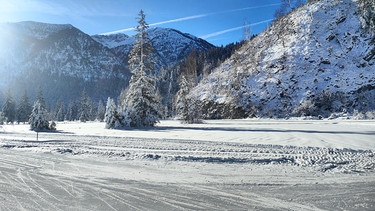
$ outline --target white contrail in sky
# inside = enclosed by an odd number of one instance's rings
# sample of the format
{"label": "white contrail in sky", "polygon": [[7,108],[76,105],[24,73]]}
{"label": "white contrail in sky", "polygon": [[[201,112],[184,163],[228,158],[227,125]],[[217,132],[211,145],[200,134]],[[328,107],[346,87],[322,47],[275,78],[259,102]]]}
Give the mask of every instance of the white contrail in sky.
{"label": "white contrail in sky", "polygon": [[[179,18],[165,21],[149,24],[149,26],[155,26],[169,23],[178,22],[194,19],[196,19],[208,16],[208,15],[212,15],[210,14],[202,14],[198,15],[190,16],[187,17]],[[128,31],[132,31],[135,30],[135,27],[130,27],[132,28],[127,28],[110,32],[103,33],[100,35],[106,35],[119,33]]]}
{"label": "white contrail in sky", "polygon": [[232,10],[224,12],[223,13],[229,12],[233,12],[246,10],[255,9],[269,7],[274,6],[278,6],[282,4],[283,3],[277,3],[275,4],[262,5],[260,6],[248,7],[237,9]]}
{"label": "white contrail in sky", "polygon": [[200,37],[200,38],[205,39],[212,37],[213,37],[223,34],[234,31],[242,29],[245,27],[249,26],[253,26],[258,25],[264,23],[270,22],[274,20],[275,19],[269,19],[267,20],[266,20],[255,23],[244,26],[241,26],[228,29],[220,31],[205,35],[201,36]]}
{"label": "white contrail in sky", "polygon": [[[278,4],[271,4],[258,6],[250,7],[243,8],[225,11],[213,13],[209,13],[197,15],[190,16],[174,19],[160,22],[149,24],[149,26],[155,26],[170,23],[178,22],[195,19],[201,18],[213,15],[235,12],[240,11],[254,9],[281,5],[281,3],[276,3]],[[130,31],[134,31],[135,29],[135,27],[129,27],[131,28],[127,28],[109,32],[103,33],[100,35],[106,35],[120,33]],[[238,28],[240,27],[235,27]]]}
{"label": "white contrail in sky", "polygon": [[202,15],[197,15],[185,17],[171,20],[164,21],[151,24],[149,24],[149,26],[153,26],[165,24],[170,23],[184,21],[194,19],[196,19],[208,16],[208,15],[212,15],[210,14],[200,14]]}

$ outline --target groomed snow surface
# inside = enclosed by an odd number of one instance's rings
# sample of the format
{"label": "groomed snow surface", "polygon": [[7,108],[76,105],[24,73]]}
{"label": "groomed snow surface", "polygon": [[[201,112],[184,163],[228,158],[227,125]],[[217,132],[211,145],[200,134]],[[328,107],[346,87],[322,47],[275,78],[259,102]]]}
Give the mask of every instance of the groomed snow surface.
{"label": "groomed snow surface", "polygon": [[39,133],[37,142],[35,132],[29,131],[29,125],[0,125],[0,210],[375,210],[375,121],[329,120],[257,120],[218,120],[206,121],[202,124],[185,125],[173,120],[163,121],[155,128],[123,130],[106,130],[103,123],[58,122],[57,127],[58,131],[51,133]]}

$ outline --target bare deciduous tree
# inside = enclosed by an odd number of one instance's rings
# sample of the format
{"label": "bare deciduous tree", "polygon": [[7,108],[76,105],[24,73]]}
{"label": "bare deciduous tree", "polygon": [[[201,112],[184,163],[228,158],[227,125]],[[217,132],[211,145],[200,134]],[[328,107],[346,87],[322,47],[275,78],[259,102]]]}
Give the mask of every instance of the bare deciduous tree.
{"label": "bare deciduous tree", "polygon": [[277,19],[295,9],[306,3],[306,0],[282,0],[282,3],[280,7],[275,11],[274,15],[275,19]]}

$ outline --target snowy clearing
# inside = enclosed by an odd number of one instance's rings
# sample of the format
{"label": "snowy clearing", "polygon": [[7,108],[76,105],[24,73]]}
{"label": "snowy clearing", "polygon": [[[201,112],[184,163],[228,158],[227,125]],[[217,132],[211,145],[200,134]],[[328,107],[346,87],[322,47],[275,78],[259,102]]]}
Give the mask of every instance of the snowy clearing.
{"label": "snowy clearing", "polygon": [[179,210],[183,209],[196,210],[321,210],[375,210],[375,204],[375,121],[324,120],[320,121],[285,120],[206,120],[204,124],[184,125],[176,121],[168,120],[160,123],[156,128],[124,130],[106,130],[103,123],[57,123],[58,131],[53,133],[39,133],[39,140],[36,142],[36,133],[28,130],[29,125],[0,125],[0,210]]}

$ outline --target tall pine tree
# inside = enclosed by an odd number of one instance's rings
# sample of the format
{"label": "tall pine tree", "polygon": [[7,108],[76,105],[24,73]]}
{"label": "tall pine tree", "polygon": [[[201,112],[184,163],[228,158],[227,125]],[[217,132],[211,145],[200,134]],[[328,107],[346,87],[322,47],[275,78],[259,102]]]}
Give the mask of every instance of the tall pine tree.
{"label": "tall pine tree", "polygon": [[177,115],[182,119],[183,123],[187,123],[189,124],[194,123],[198,123],[200,122],[199,118],[199,114],[196,102],[188,97],[189,91],[190,93],[190,88],[189,83],[185,76],[181,76],[179,85],[180,87],[179,91],[176,94],[176,109]]}
{"label": "tall pine tree", "polygon": [[21,98],[18,108],[17,113],[17,119],[18,123],[23,122],[25,123],[28,122],[30,114],[31,114],[32,108],[30,104],[29,99],[27,93],[27,91],[26,90]]}
{"label": "tall pine tree", "polygon": [[16,104],[12,95],[11,91],[9,89],[6,96],[6,99],[2,109],[3,115],[5,116],[7,124],[8,123],[13,123],[15,121],[16,115]]}
{"label": "tall pine tree", "polygon": [[70,121],[74,121],[78,119],[79,118],[80,102],[81,101],[74,100],[69,102],[65,117],[65,120]]}
{"label": "tall pine tree", "polygon": [[55,120],[60,121],[64,121],[65,119],[65,110],[64,101],[61,99],[59,99],[56,104],[55,109]]}
{"label": "tall pine tree", "polygon": [[97,110],[96,119],[101,122],[104,121],[106,108],[104,106],[102,100],[100,100],[98,104]]}
{"label": "tall pine tree", "polygon": [[135,72],[144,72],[148,74],[148,75],[152,75],[154,68],[153,52],[154,50],[151,44],[151,42],[148,36],[148,30],[149,26],[145,20],[145,15],[142,9],[139,14],[137,19],[139,24],[136,28],[135,42],[129,54],[129,64],[130,68],[136,76]]}
{"label": "tall pine tree", "polygon": [[153,75],[154,68],[153,53],[153,49],[148,36],[147,29],[149,27],[145,20],[145,14],[141,9],[138,19],[138,25],[136,28],[137,33],[135,37],[135,43],[130,52],[129,65],[132,70],[133,75],[129,83],[129,87],[126,93],[125,102],[121,103],[123,106],[123,126],[140,127],[154,126],[161,118],[161,100],[156,87],[156,81]]}
{"label": "tall pine tree", "polygon": [[106,124],[105,127],[106,129],[110,129],[117,128],[122,126],[120,122],[120,116],[117,110],[114,100],[109,97],[108,96],[106,107],[105,115],[104,120]]}
{"label": "tall pine tree", "polygon": [[41,87],[42,86],[39,86],[38,91],[35,102],[38,101],[39,101],[40,104],[42,108],[46,109],[46,102],[44,97],[43,90]]}
{"label": "tall pine tree", "polygon": [[80,106],[80,116],[79,118],[81,122],[85,122],[90,120],[91,105],[91,101],[88,95],[87,94],[86,90],[83,90],[81,97]]}
{"label": "tall pine tree", "polygon": [[3,125],[6,120],[5,116],[4,116],[3,112],[0,112],[0,125]]}

